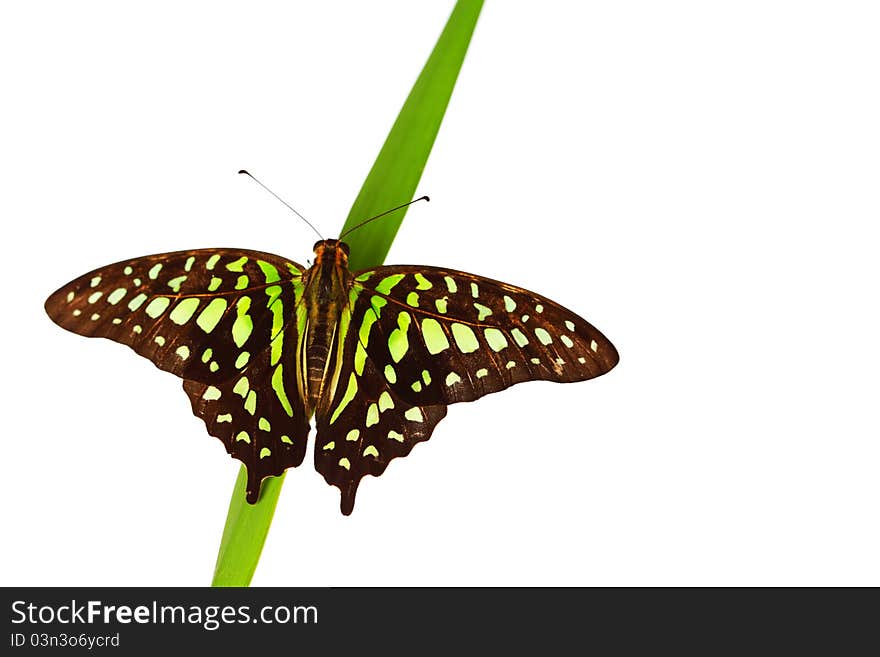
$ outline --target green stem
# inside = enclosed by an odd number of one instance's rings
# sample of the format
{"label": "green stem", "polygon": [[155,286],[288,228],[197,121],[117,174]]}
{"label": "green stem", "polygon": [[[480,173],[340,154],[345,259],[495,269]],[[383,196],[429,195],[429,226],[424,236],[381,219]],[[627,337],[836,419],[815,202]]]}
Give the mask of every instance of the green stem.
{"label": "green stem", "polygon": [[[443,118],[482,6],[482,0],[459,0],[420,75],[414,84],[351,209],[341,232],[348,230],[359,222],[412,199]],[[407,210],[403,208],[352,233],[346,240],[351,248],[350,266],[354,271],[382,264]]]}
{"label": "green stem", "polygon": [[257,565],[274,513],[286,472],[278,477],[271,477],[264,480],[257,504],[251,505],[244,501],[247,482],[247,469],[242,465],[234,486],[227,517],[216,562],[212,586],[218,587],[229,586],[247,586],[250,582]]}
{"label": "green stem", "polygon": [[[482,0],[458,0],[429,58],[406,100],[349,213],[343,231],[368,218],[411,199],[417,186],[446,109],[482,6]],[[245,502],[246,470],[242,467],[234,487],[214,573],[213,586],[248,586],[256,568],[274,513],[284,476],[267,478],[263,483],[259,500],[254,506]],[[345,240],[351,248],[350,267],[357,270],[382,264],[407,210],[401,209],[354,232]]]}

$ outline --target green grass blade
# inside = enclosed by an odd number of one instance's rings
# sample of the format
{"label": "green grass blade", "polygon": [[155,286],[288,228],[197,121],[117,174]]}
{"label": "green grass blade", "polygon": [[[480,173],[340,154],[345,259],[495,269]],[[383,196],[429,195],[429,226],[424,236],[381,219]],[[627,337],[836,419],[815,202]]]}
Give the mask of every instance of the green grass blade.
{"label": "green grass blade", "polygon": [[[438,131],[480,12],[483,0],[459,0],[421,73],[416,81],[351,209],[343,231],[368,218],[411,199],[415,191]],[[269,529],[283,481],[283,475],[265,480],[257,503],[251,506],[245,502],[246,470],[242,467],[234,487],[214,573],[212,586],[248,586],[255,570]],[[404,208],[365,226],[345,238],[351,249],[351,269],[356,270],[382,264],[406,212]]]}
{"label": "green grass blade", "polygon": [[251,505],[245,501],[245,496],[247,481],[247,469],[242,465],[236,480],[218,553],[212,585],[217,587],[230,586],[247,586],[250,582],[257,565],[275,510],[285,474],[264,480],[257,504]]}
{"label": "green grass blade", "polygon": [[[482,6],[482,0],[459,0],[421,73],[417,79],[351,209],[342,232],[364,220],[412,199],[441,123]],[[383,263],[407,209],[402,209],[358,229],[344,240],[351,246],[350,266],[354,271]]]}

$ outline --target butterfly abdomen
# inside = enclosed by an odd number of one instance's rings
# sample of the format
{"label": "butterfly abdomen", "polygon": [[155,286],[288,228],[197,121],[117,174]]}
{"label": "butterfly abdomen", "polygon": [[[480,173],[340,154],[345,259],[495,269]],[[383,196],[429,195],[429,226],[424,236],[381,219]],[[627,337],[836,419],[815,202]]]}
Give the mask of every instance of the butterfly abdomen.
{"label": "butterfly abdomen", "polygon": [[308,301],[308,321],[305,339],[305,346],[307,385],[307,407],[311,410],[315,409],[325,387],[330,383],[327,371],[331,350],[335,340],[339,317],[347,294],[347,280],[350,276],[331,253],[319,254],[315,265],[307,272],[305,297]]}

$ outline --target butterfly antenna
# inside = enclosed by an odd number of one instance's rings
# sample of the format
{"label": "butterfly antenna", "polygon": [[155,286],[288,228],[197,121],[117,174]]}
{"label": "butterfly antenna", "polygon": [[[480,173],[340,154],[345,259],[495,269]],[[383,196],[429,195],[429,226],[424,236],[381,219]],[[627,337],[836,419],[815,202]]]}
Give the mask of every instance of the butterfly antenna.
{"label": "butterfly antenna", "polygon": [[381,213],[363,221],[341,234],[338,239],[340,240],[357,229],[377,219],[401,209],[422,200],[430,202],[430,198],[426,195]]}
{"label": "butterfly antenna", "polygon": [[243,169],[238,171],[239,174],[247,175],[292,211],[310,227],[320,238],[323,242],[324,239],[320,232],[315,227],[315,226],[296,210],[255,177],[246,170]]}

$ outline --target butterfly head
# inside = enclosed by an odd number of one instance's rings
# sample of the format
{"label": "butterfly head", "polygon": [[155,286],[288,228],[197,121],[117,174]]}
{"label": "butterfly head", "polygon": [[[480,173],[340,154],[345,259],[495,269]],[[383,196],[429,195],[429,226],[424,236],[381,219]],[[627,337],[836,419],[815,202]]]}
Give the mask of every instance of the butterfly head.
{"label": "butterfly head", "polygon": [[337,264],[343,266],[347,266],[350,249],[347,244],[337,239],[327,239],[316,242],[313,248],[315,255],[315,263],[324,263]]}

